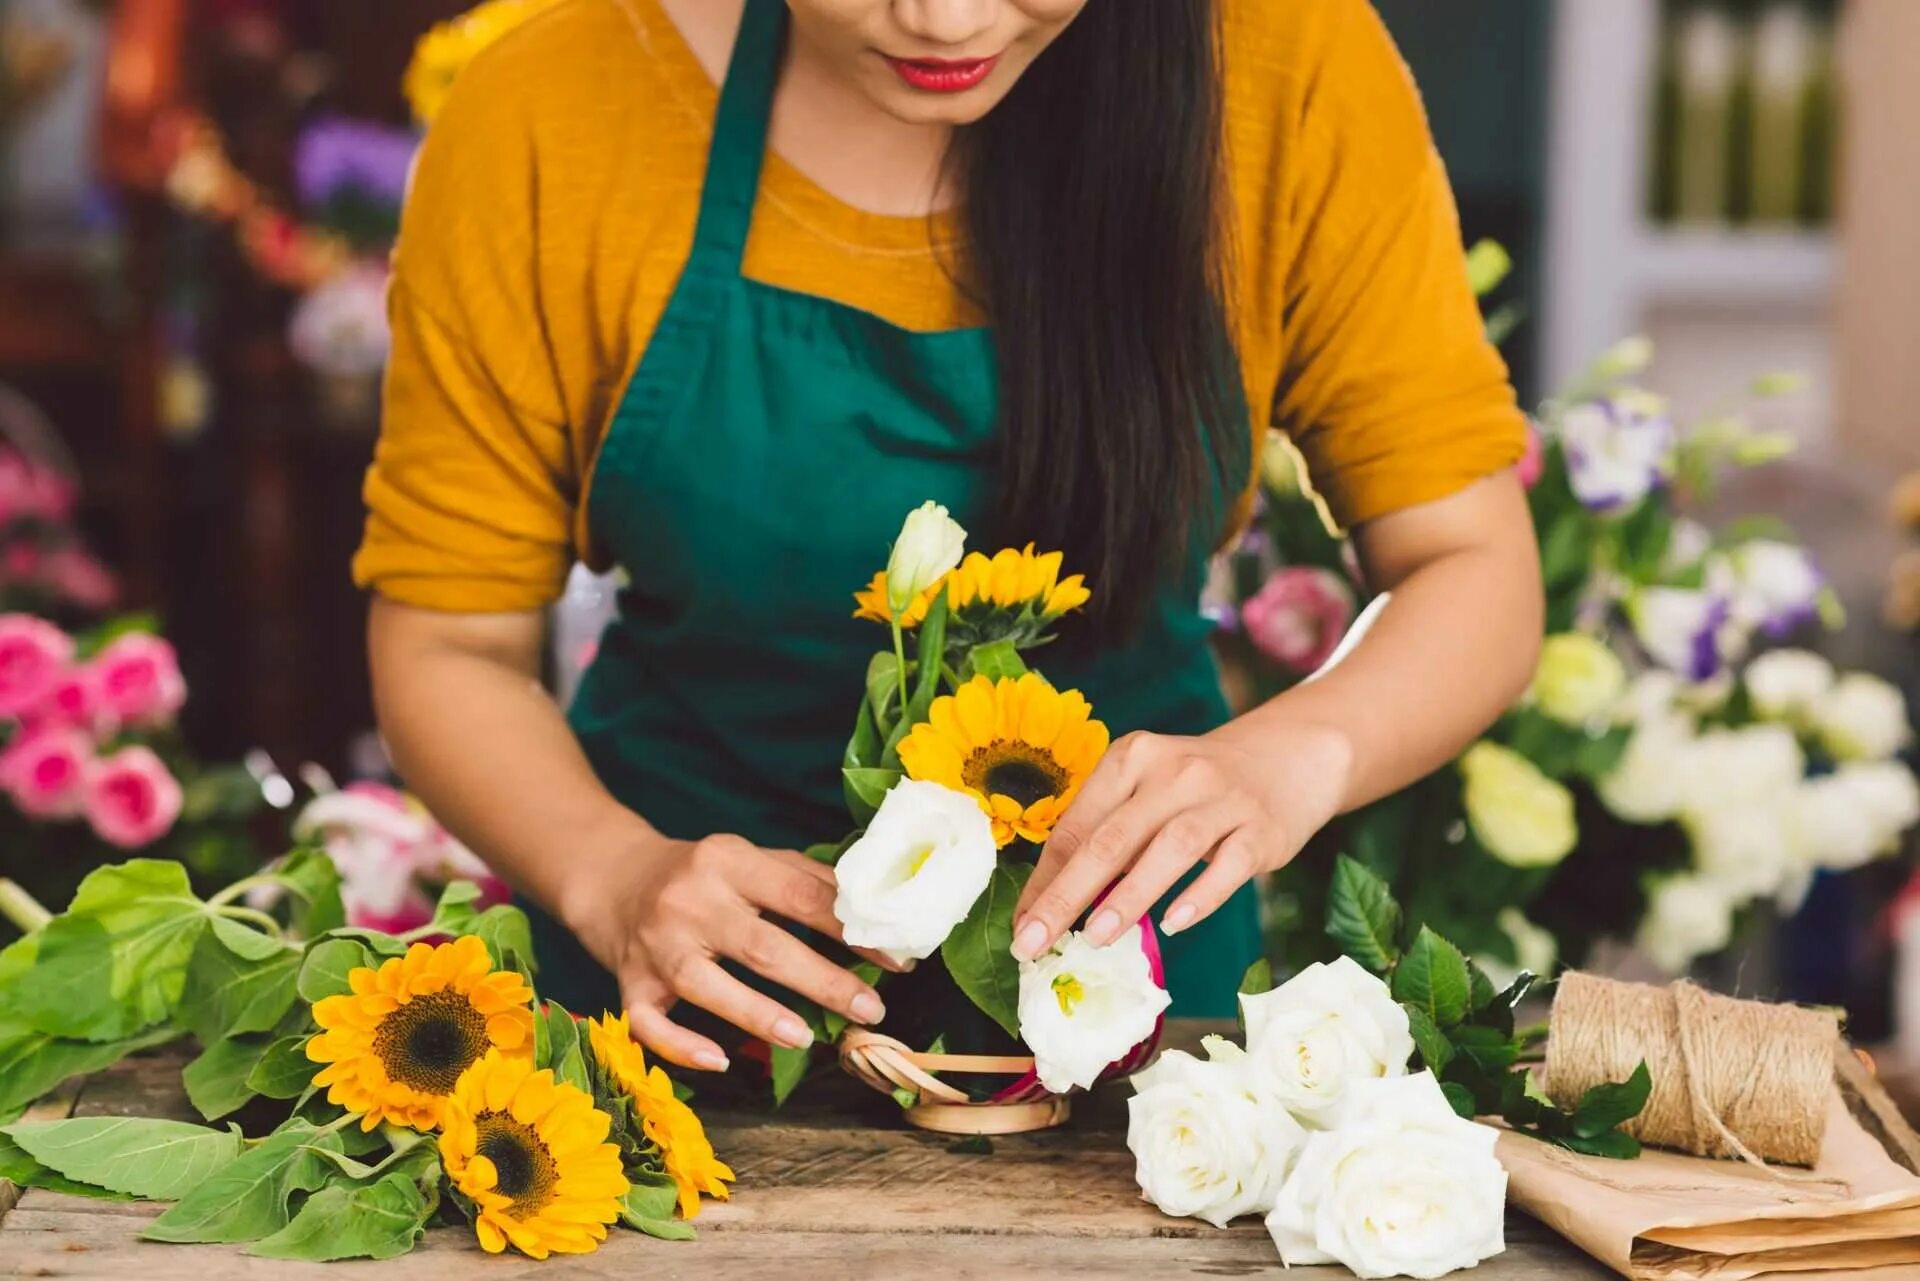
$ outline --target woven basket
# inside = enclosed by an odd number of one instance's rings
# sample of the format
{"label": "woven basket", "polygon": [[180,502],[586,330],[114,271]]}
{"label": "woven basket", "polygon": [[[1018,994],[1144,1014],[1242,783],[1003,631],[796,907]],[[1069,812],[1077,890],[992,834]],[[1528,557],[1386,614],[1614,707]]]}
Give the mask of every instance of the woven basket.
{"label": "woven basket", "polygon": [[[1070,1116],[1071,1100],[1042,1087],[1035,1076],[1032,1056],[938,1054],[915,1051],[895,1038],[860,1028],[848,1028],[838,1043],[841,1067],[876,1090],[887,1095],[901,1088],[917,1094],[919,1102],[903,1110],[908,1123],[930,1131],[966,1135],[989,1135],[1031,1132],[1059,1125]],[[967,1094],[932,1074],[945,1071],[1008,1076],[1013,1082],[990,1099],[974,1103]]]}

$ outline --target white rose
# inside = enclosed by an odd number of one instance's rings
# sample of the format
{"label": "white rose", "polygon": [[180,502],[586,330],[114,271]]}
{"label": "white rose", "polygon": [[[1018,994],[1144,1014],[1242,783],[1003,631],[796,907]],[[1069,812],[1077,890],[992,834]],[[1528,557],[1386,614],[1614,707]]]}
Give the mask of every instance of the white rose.
{"label": "white rose", "polygon": [[1849,673],[1840,678],[1814,708],[1814,727],[1823,746],[1838,760],[1879,760],[1895,755],[1911,741],[1912,733],[1903,696],[1896,686],[1868,673]]}
{"label": "white rose", "polygon": [[1808,779],[1793,797],[1791,815],[1797,855],[1804,867],[1841,871],[1861,867],[1883,852],[1884,832],[1851,788],[1836,774]]}
{"label": "white rose", "polygon": [[1690,840],[1696,869],[1740,900],[1775,893],[1793,876],[1797,861],[1790,808],[1796,789],[1773,799],[1735,799],[1709,809],[1688,812],[1681,820]]}
{"label": "white rose", "polygon": [[1249,1092],[1243,1055],[1236,1047],[1209,1037],[1212,1060],[1202,1060],[1180,1051],[1168,1051],[1131,1080],[1137,1092],[1128,1101],[1127,1145],[1136,1158],[1136,1178],[1146,1199],[1168,1215],[1199,1218],[1221,1228],[1240,1215],[1270,1211],[1306,1134],[1284,1109],[1264,1103]]}
{"label": "white rose", "polygon": [[1885,835],[1887,844],[1892,845],[1910,828],[1920,821],[1920,785],[1911,769],[1899,760],[1867,762],[1849,762],[1840,766],[1835,775],[1856,799],[1862,809]]}
{"label": "white rose", "polygon": [[1649,891],[1647,915],[1642,920],[1636,939],[1637,945],[1662,969],[1670,974],[1683,972],[1698,956],[1721,950],[1732,940],[1733,905],[1725,888],[1707,877],[1678,873],[1655,882]]}
{"label": "white rose", "polygon": [[1405,1074],[1414,1047],[1405,1010],[1393,1000],[1384,982],[1344,955],[1331,963],[1314,963],[1274,990],[1240,998],[1246,1029],[1248,1074],[1252,1089],[1283,1104],[1296,1118],[1315,1127],[1335,1124],[1351,1085],[1358,1080]]}
{"label": "white rose", "polygon": [[941,946],[988,885],[997,862],[991,821],[972,796],[928,781],[901,780],[887,793],[866,832],[842,855],[836,867],[838,889],[834,909],[848,945],[882,950],[898,961],[928,957]]}
{"label": "white rose", "polygon": [[1501,745],[1484,740],[1467,749],[1457,764],[1463,778],[1462,800],[1473,834],[1490,855],[1510,866],[1528,868],[1554,866],[1571,852],[1579,839],[1573,795],[1566,787],[1544,774],[1528,757]]}
{"label": "white rose", "polygon": [[1802,649],[1780,649],[1761,654],[1746,667],[1742,677],[1756,714],[1766,719],[1792,721],[1804,720],[1827,694],[1835,681],[1835,672],[1831,663],[1820,655]]}
{"label": "white rose", "polygon": [[1694,739],[1690,717],[1664,710],[1640,720],[1615,768],[1596,782],[1597,793],[1611,812],[1632,823],[1653,824],[1673,819],[1681,808]]}
{"label": "white rose", "polygon": [[1806,758],[1793,731],[1778,724],[1753,724],[1734,729],[1712,729],[1696,738],[1688,760],[1683,763],[1683,809],[1706,813],[1740,801],[1763,803],[1777,802],[1793,793],[1806,775]]}
{"label": "white rose", "polygon": [[1107,947],[1094,947],[1078,932],[1067,933],[1048,953],[1020,964],[1018,1011],[1020,1036],[1035,1055],[1035,1071],[1042,1085],[1056,1093],[1091,1087],[1102,1072],[1152,1034],[1171,997],[1153,980],[1138,930],[1129,930]]}
{"label": "white rose", "polygon": [[1558,941],[1550,931],[1531,922],[1517,907],[1506,907],[1497,914],[1496,924],[1514,945],[1515,961],[1510,963],[1488,955],[1475,955],[1474,961],[1499,990],[1505,990],[1524,972],[1543,977],[1550,976],[1558,960]]}
{"label": "white rose", "polygon": [[945,506],[929,501],[907,516],[892,549],[887,568],[888,602],[895,616],[904,613],[918,595],[954,569],[961,562],[967,532],[951,518]]}
{"label": "white rose", "polygon": [[1778,637],[1817,616],[1819,597],[1826,583],[1808,551],[1796,545],[1769,540],[1753,540],[1734,549],[1729,556],[1736,586],[1735,608],[1745,625],[1762,629]]}
{"label": "white rose", "polygon": [[1507,1175],[1494,1154],[1498,1132],[1455,1115],[1430,1072],[1405,1077],[1363,1082],[1356,1086],[1351,1118],[1338,1129],[1311,1134],[1266,1223],[1287,1266],[1340,1263],[1361,1278],[1437,1278],[1502,1253]]}

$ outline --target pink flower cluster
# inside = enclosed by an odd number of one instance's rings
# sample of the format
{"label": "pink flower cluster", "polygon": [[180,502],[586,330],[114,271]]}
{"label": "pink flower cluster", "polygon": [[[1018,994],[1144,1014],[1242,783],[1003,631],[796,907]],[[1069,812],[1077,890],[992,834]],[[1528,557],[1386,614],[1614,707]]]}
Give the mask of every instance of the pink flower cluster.
{"label": "pink flower cluster", "polygon": [[509,899],[510,892],[471,851],[449,834],[416,798],[384,784],[364,780],[317,798],[302,811],[293,827],[297,840],[318,840],[341,873],[343,901],[350,925],[401,934],[427,924],[433,917],[433,896],[428,892],[455,880],[473,880],[481,886],[480,909]]}
{"label": "pink flower cluster", "polygon": [[1333,654],[1354,618],[1354,595],[1347,581],[1332,571],[1310,566],[1290,566],[1276,570],[1258,592],[1241,605],[1241,620],[1248,637],[1261,653],[1287,670],[1302,675],[1313,673]]}
{"label": "pink flower cluster", "polygon": [[173,722],[187,693],[173,648],[163,638],[133,632],[114,639],[90,659],[78,660],[74,639],[55,625],[28,614],[0,614],[0,722],[12,723],[0,759],[0,787],[25,815],[43,820],[84,818],[101,839],[127,850],[146,846],[170,831],[180,812],[183,796],[179,783],[152,749],[135,743],[104,754],[101,748],[127,731],[162,728]]}

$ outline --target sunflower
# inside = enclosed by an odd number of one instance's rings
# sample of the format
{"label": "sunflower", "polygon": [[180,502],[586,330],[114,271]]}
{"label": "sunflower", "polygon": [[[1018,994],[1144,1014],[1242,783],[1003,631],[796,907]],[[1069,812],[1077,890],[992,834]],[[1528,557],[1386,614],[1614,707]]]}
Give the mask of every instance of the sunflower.
{"label": "sunflower", "polygon": [[976,676],[951,695],[933,700],[928,720],[916,725],[899,746],[899,757],[908,776],[972,793],[991,817],[996,842],[1003,847],[1017,837],[1042,844],[1106,749],[1109,739],[1106,725],[1091,718],[1088,701],[1076,691],[1058,692],[1035,672],[1016,678]]}
{"label": "sunflower", "polygon": [[698,1117],[675,1093],[672,1083],[659,1066],[648,1068],[642,1048],[631,1037],[626,1013],[605,1016],[588,1022],[588,1037],[595,1059],[606,1074],[630,1098],[648,1139],[659,1149],[664,1169],[677,1185],[681,1218],[692,1219],[699,1213],[701,1193],[726,1200],[730,1191],[725,1182],[737,1177],[727,1165],[719,1161]]}
{"label": "sunflower", "polygon": [[556,4],[559,0],[490,0],[435,26],[418,41],[403,78],[402,88],[420,124],[429,125],[444,104],[458,75],[479,53],[528,20]]}
{"label": "sunflower", "polygon": [[590,1095],[570,1083],[556,1082],[551,1069],[534,1070],[530,1060],[491,1050],[462,1076],[447,1104],[439,1145],[443,1166],[454,1187],[472,1201],[475,1230],[484,1249],[497,1254],[509,1243],[532,1258],[592,1252],[605,1239],[607,1226],[617,1220],[630,1185],[623,1172],[619,1147],[607,1141],[612,1118],[595,1108]]}
{"label": "sunflower", "polygon": [[313,1006],[313,1016],[321,1031],[306,1043],[307,1058],[327,1065],[312,1079],[315,1086],[328,1086],[328,1100],[362,1115],[361,1128],[371,1131],[384,1121],[425,1131],[438,1126],[443,1105],[464,1071],[492,1048],[520,1057],[531,1057],[533,1041],[532,991],[517,972],[495,970],[483,941],[469,936],[436,947],[416,942],[404,956],[387,959],[379,968],[357,967],[347,975],[351,992],[324,998]]}
{"label": "sunflower", "polygon": [[[902,626],[911,628],[922,622],[943,584],[947,590],[957,636],[973,637],[1000,623],[998,629],[1024,642],[1037,638],[1039,627],[1085,605],[1092,595],[1082,575],[1059,576],[1064,556],[1059,552],[1037,554],[1032,543],[1021,549],[1004,549],[990,557],[978,552],[969,553],[960,565],[917,597],[902,617]],[[855,592],[856,618],[884,623],[890,622],[885,571],[879,572],[865,589]],[[983,634],[974,639],[991,639]]]}
{"label": "sunflower", "polygon": [[[891,622],[886,570],[880,570],[874,577],[868,586],[854,593],[856,605],[854,618],[886,624]],[[916,596],[901,619],[903,627],[912,628],[923,622],[941,584],[937,582]]]}

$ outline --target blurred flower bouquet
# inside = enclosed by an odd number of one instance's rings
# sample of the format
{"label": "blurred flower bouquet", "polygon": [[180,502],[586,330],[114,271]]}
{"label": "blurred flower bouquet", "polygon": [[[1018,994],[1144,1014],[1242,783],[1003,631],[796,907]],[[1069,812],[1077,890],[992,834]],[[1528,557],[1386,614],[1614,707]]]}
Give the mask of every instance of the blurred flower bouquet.
{"label": "blurred flower bouquet", "polygon": [[80,494],[67,453],[54,428],[31,402],[10,389],[0,385],[0,609],[30,612],[72,623],[94,618],[115,603],[119,586],[105,567],[87,550],[73,519]]}
{"label": "blurred flower bouquet", "polygon": [[[1814,653],[1774,647],[1809,626],[1839,626],[1839,608],[1811,557],[1776,521],[1744,521],[1715,532],[1680,513],[1684,503],[1709,497],[1727,468],[1767,465],[1791,449],[1735,412],[1682,428],[1659,398],[1634,384],[1653,353],[1638,339],[1608,352],[1568,394],[1544,407],[1522,475],[1529,487],[1548,600],[1548,637],[1532,689],[1454,765],[1330,827],[1312,854],[1276,879],[1270,896],[1276,949],[1291,963],[1321,959],[1302,923],[1318,917],[1327,848],[1346,851],[1387,877],[1412,914],[1463,945],[1494,973],[1549,969],[1557,952],[1576,962],[1600,937],[1634,938],[1657,963],[1673,972],[1731,942],[1740,909],[1765,898],[1792,908],[1820,869],[1848,869],[1893,852],[1920,817],[1920,789],[1897,755],[1912,739],[1899,691],[1868,673],[1839,673]],[[1364,593],[1348,546],[1330,533],[1289,446],[1276,440],[1266,458],[1262,515],[1223,568],[1217,600],[1222,646],[1253,698],[1281,691],[1323,661]],[[1773,376],[1753,388],[1762,399],[1792,389],[1793,380]]]}
{"label": "blurred flower bouquet", "polygon": [[[809,852],[838,868],[837,914],[849,945],[924,964],[891,982],[913,989],[883,1036],[858,1030],[842,1045],[852,1069],[896,1095],[916,1119],[927,1119],[919,1105],[1030,1104],[1091,1084],[1106,1071],[1142,1062],[1169,999],[1161,983],[1157,943],[1147,922],[1103,949],[1070,934],[1047,954],[1021,964],[1010,953],[1013,909],[1041,845],[1108,747],[1108,731],[1079,692],[1057,690],[1021,656],[1049,641],[1055,622],[1090,599],[1080,575],[1061,577],[1061,555],[1026,549],[964,554],[965,532],[932,502],[907,517],[887,567],[856,595],[857,616],[888,625],[893,646],[874,655],[843,765],[846,799],[857,829],[844,840]],[[790,1091],[806,1065],[805,1051],[774,1051],[776,1095]],[[822,1043],[839,1039],[845,1025],[815,1009],[808,1014]],[[1001,1067],[970,1074],[955,1051],[986,1053]],[[936,1061],[958,1073],[943,1079],[929,1066]],[[1010,1086],[990,1079],[995,1070],[1016,1078]],[[1045,1124],[1064,1113],[1044,1108]]]}
{"label": "blurred flower bouquet", "polygon": [[471,851],[450,835],[417,799],[386,784],[358,780],[337,791],[322,779],[323,790],[303,809],[293,824],[294,839],[323,849],[339,873],[347,925],[403,935],[426,924],[433,918],[434,902],[445,888],[458,882],[472,882],[479,890],[478,906],[483,909],[509,901],[512,893]]}

